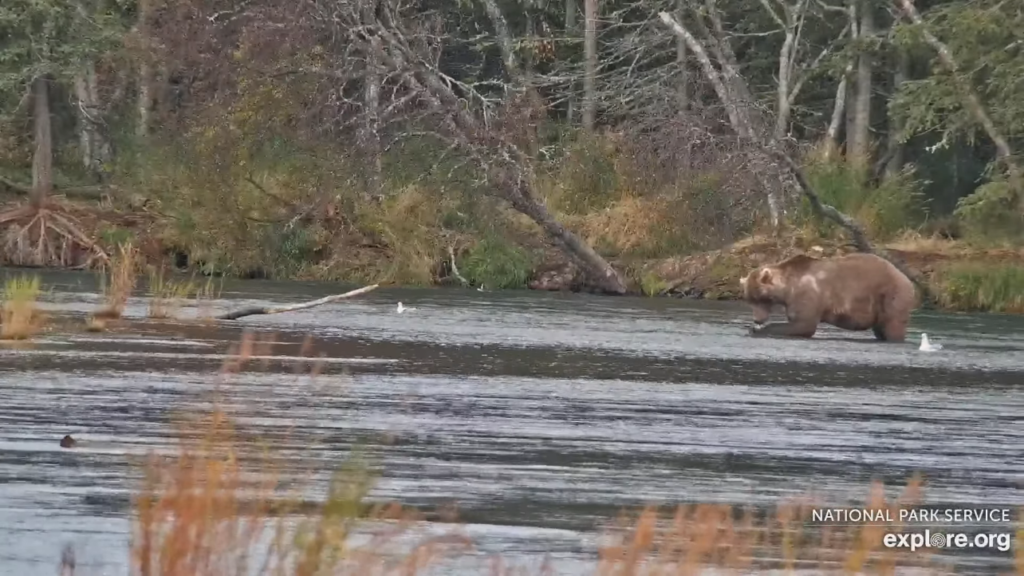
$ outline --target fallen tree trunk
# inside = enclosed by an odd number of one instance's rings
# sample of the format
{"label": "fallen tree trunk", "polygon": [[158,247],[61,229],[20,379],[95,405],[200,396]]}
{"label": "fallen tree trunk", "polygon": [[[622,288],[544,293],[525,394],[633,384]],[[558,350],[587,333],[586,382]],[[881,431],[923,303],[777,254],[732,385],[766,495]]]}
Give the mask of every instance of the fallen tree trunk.
{"label": "fallen tree trunk", "polygon": [[587,275],[587,280],[596,288],[607,294],[622,295],[627,292],[625,280],[612,266],[585,241],[558,221],[542,203],[535,199],[527,188],[523,188],[511,195],[511,204],[515,209],[531,218],[551,240],[569,256],[575,260]]}
{"label": "fallen tree trunk", "polygon": [[374,284],[341,294],[329,296],[315,300],[292,305],[276,307],[250,307],[226,313],[215,317],[215,319],[222,320],[234,320],[248,316],[255,315],[264,315],[290,312],[307,309],[364,294],[369,292],[379,287],[379,284]]}

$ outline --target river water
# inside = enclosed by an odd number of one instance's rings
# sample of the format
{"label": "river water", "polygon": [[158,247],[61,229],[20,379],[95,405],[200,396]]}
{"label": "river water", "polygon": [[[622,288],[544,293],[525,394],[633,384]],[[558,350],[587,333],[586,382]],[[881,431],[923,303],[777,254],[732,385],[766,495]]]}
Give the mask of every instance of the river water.
{"label": "river water", "polygon": [[[915,344],[877,344],[869,334],[822,329],[812,341],[748,338],[749,311],[740,304],[523,292],[381,289],[357,299],[308,310],[211,325],[147,321],[144,297],[129,301],[127,327],[99,334],[46,334],[31,349],[0,348],[0,573],[52,574],[65,544],[74,545],[81,574],[127,574],[129,496],[140,476],[128,457],[172,446],[172,412],[207,402],[229,345],[239,340],[243,328],[276,335],[275,355],[296,356],[307,333],[314,336],[313,352],[323,356],[319,377],[297,376],[289,362],[273,360],[260,372],[238,376],[219,390],[250,432],[294,444],[325,474],[339,466],[354,444],[365,446],[380,460],[381,476],[371,495],[425,507],[455,503],[479,550],[529,565],[549,556],[560,573],[585,573],[594,559],[595,531],[624,507],[652,503],[711,502],[763,505],[810,492],[834,505],[863,503],[872,479],[884,480],[894,497],[914,471],[924,474],[929,502],[1008,507],[1024,506],[1024,319],[1006,316],[917,313],[911,323],[911,342],[923,331],[945,348],[936,354],[919,352]],[[345,290],[324,283],[226,282],[213,310],[302,301]],[[88,274],[44,273],[46,309],[82,315],[97,307],[96,281]],[[1008,567],[1008,553],[957,554],[958,566]],[[82,443],[74,450],[62,450],[57,443],[68,432]],[[397,301],[416,309],[396,314]]]}

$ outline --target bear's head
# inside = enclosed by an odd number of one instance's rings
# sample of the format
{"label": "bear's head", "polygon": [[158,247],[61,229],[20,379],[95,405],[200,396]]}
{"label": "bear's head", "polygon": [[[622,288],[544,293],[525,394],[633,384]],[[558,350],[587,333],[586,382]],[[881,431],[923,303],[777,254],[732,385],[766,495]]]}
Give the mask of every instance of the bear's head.
{"label": "bear's head", "polygon": [[760,324],[768,322],[773,304],[785,304],[784,283],[780,270],[771,266],[766,266],[750,272],[746,277],[740,279],[744,300],[752,306],[755,323]]}

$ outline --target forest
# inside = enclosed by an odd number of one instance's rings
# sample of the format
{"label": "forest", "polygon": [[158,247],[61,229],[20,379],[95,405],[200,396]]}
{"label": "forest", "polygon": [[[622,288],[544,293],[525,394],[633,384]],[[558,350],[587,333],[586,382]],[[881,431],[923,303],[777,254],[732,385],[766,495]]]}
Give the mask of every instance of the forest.
{"label": "forest", "polygon": [[1024,0],[455,0],[4,0],[0,13],[0,257],[7,266],[102,267],[116,245],[132,244],[153,266],[161,262],[208,275],[428,285],[449,283],[498,289],[523,287],[729,298],[749,267],[798,251],[826,254],[855,250],[883,252],[903,263],[951,309],[1024,312],[1024,199],[1020,161],[1024,123]]}

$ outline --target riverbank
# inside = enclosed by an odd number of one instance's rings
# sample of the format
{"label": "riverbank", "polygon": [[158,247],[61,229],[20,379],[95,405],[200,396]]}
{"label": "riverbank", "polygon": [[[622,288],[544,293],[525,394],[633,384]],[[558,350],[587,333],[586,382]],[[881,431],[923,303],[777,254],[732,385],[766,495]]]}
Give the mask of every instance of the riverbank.
{"label": "riverbank", "polygon": [[[204,250],[182,244],[180,236],[169,234],[169,217],[144,200],[123,204],[64,201],[60,204],[79,222],[84,233],[109,252],[127,242],[137,248],[141,269],[149,269],[151,275],[183,274],[288,280],[319,280],[411,286],[464,285],[492,290],[522,288],[546,291],[588,291],[588,285],[579,268],[563,252],[550,244],[526,218],[509,217],[501,234],[480,235],[445,233],[441,229],[409,231],[411,246],[394,237],[385,242],[341,225],[332,242],[317,251],[293,255],[297,260],[288,266],[218,265],[204,260]],[[565,218],[586,240],[596,246],[626,278],[630,294],[718,300],[739,300],[739,279],[758,266],[800,254],[829,257],[855,251],[841,236],[825,237],[807,228],[792,228],[778,235],[754,235],[713,250],[687,250],[664,247],[653,257],[632,249],[638,244],[652,244],[651,229],[629,224],[653,209],[636,199],[625,203],[636,217],[619,216],[613,224],[606,212]],[[905,233],[896,240],[877,245],[927,283],[939,308],[950,311],[1024,313],[1024,247],[980,247],[961,241]],[[245,253],[246,247],[235,247],[225,253]]]}

